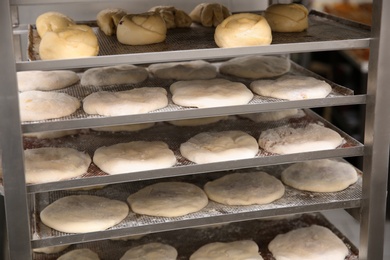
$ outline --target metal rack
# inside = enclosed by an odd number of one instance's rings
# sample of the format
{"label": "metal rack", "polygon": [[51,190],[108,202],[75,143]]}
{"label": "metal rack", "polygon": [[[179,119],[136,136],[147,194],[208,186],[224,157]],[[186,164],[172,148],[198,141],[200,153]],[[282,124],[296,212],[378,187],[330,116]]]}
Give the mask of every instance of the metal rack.
{"label": "metal rack", "polygon": [[[31,248],[66,243],[91,241],[129,234],[149,233],[224,222],[254,219],[268,216],[317,211],[336,208],[359,208],[361,213],[361,239],[359,249],[359,259],[382,259],[385,215],[385,204],[390,131],[390,116],[387,103],[390,98],[390,89],[385,87],[390,80],[390,75],[387,70],[390,66],[390,55],[385,49],[390,43],[389,34],[385,32],[385,25],[389,24],[390,1],[374,1],[373,25],[371,31],[365,26],[312,11],[310,17],[312,26],[305,35],[297,35],[285,38],[280,35],[275,35],[275,42],[269,46],[223,49],[216,48],[209,36],[211,31],[202,32],[207,43],[201,49],[190,45],[188,49],[154,50],[112,55],[108,53],[101,56],[81,59],[49,61],[34,60],[26,61],[19,60],[21,36],[29,33],[28,25],[18,25],[18,6],[30,5],[36,7],[40,5],[90,3],[95,1],[89,0],[68,1],[56,0],[8,0],[0,2],[0,33],[3,37],[0,52],[3,61],[0,72],[1,83],[0,106],[0,150],[2,158],[3,178],[10,259],[31,259]],[[199,173],[245,168],[281,164],[273,167],[282,167],[287,163],[311,159],[334,157],[363,156],[364,160],[363,174],[357,187],[347,190],[345,195],[332,200],[325,196],[308,201],[302,200],[298,204],[282,203],[275,208],[260,207],[241,212],[230,209],[222,209],[220,214],[212,214],[207,217],[200,215],[184,220],[155,222],[149,223],[147,220],[139,225],[130,224],[102,232],[78,235],[62,234],[34,236],[38,221],[35,214],[45,196],[62,196],[60,189],[102,184],[129,182],[139,179],[139,175],[105,176],[88,176],[84,178],[48,184],[26,185],[24,176],[22,132],[29,132],[84,128],[97,126],[170,120],[233,114],[238,114],[294,108],[306,108],[328,106],[351,105],[366,105],[365,136],[364,146],[342,133],[353,145],[332,150],[281,156],[259,156],[253,159],[222,163],[199,165],[184,164],[173,168],[171,172],[162,170],[152,171],[144,179],[154,179],[160,174],[164,177],[180,176],[184,178],[191,174],[198,173],[193,177],[200,180]],[[368,47],[371,49],[368,77],[368,89],[366,95],[341,95],[342,86],[333,85],[333,96],[318,100],[292,101],[270,100],[262,100],[243,106],[208,109],[182,109],[173,105],[167,110],[140,115],[104,118],[105,117],[90,117],[79,113],[79,117],[37,122],[20,122],[16,76],[16,71],[39,69],[81,69],[95,66],[110,65],[121,63],[144,64],[166,61],[205,59],[215,61],[248,54],[273,54],[309,52],[328,50],[339,50]],[[322,120],[311,113],[307,112],[317,120]],[[297,66],[293,68],[302,72]],[[330,126],[326,121],[321,121]]]}

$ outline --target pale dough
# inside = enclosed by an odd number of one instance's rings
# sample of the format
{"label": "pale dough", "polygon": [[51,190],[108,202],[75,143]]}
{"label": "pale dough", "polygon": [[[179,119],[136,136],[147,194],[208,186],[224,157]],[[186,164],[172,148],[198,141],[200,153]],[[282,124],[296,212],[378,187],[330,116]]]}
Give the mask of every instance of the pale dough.
{"label": "pale dough", "polygon": [[217,3],[202,3],[198,5],[190,12],[189,16],[191,17],[191,18],[193,22],[201,24],[202,26],[209,27],[215,27],[222,23],[225,18],[230,17],[231,13],[227,7],[221,4]]}
{"label": "pale dough", "polygon": [[149,123],[132,124],[124,125],[110,126],[100,127],[96,127],[91,129],[95,131],[110,132],[132,132],[139,131],[141,130],[150,128],[154,126],[156,124],[153,122]]}
{"label": "pale dough", "polygon": [[255,157],[258,152],[258,145],[256,139],[250,135],[242,131],[224,131],[220,132],[204,132],[196,135],[180,145],[180,151],[183,157],[187,158],[189,160],[198,164],[218,162],[233,160],[246,159]]}
{"label": "pale dough", "polygon": [[242,241],[226,242],[215,242],[207,244],[201,247],[190,256],[189,260],[233,260],[263,260],[259,253],[259,249],[257,244],[253,241],[249,240],[240,240]]}
{"label": "pale dough", "polygon": [[264,16],[267,20],[273,32],[301,32],[307,29],[309,25],[308,20],[308,11],[306,7],[301,4],[292,3],[290,4],[274,4],[269,6],[264,13]]}
{"label": "pale dough", "polygon": [[168,103],[167,93],[165,89],[160,87],[143,87],[124,91],[116,92],[110,92],[104,91],[92,93],[83,100],[83,109],[88,114],[96,114],[106,116],[116,116],[138,114],[151,112],[151,111],[166,107]]}
{"label": "pale dough", "polygon": [[40,218],[43,224],[61,232],[70,233],[81,233],[102,231],[114,226],[126,218],[129,212],[129,208],[125,202],[119,201],[97,196],[87,195],[73,195],[61,198],[60,198],[43,209],[40,214]]}
{"label": "pale dough", "polygon": [[208,200],[207,196],[202,189],[193,184],[182,182],[162,182],[150,185],[129,196],[127,200],[131,207],[131,208],[135,213],[153,216],[172,217],[176,217],[199,211],[208,204]]}
{"label": "pale dough", "polygon": [[173,247],[167,244],[159,243],[155,242],[153,243],[149,243],[134,247],[126,251],[124,255],[119,259],[121,260],[176,260],[178,255],[177,250]]}
{"label": "pale dough", "polygon": [[210,199],[219,203],[227,205],[244,205],[267,204],[279,199],[284,195],[285,189],[281,181],[265,172],[250,172],[246,173],[235,173],[226,175],[218,179],[205,183],[204,190]]}
{"label": "pale dough", "polygon": [[52,139],[64,137],[64,136],[75,135],[79,133],[79,130],[61,130],[57,131],[46,131],[42,132],[26,133],[22,135],[25,137],[27,137],[41,139]]}
{"label": "pale dough", "polygon": [[176,158],[172,150],[170,150],[167,144],[161,141],[134,141],[127,143],[120,143],[109,146],[100,147],[94,152],[93,161],[100,169],[109,174],[121,174],[131,172],[152,170],[171,167],[176,164]]}
{"label": "pale dough", "polygon": [[316,79],[312,77],[292,75],[285,75],[273,80],[259,80],[255,81],[250,84],[250,89],[255,93],[262,96],[291,100],[300,100],[320,98],[324,98],[332,91],[332,87],[327,83],[325,81]]}
{"label": "pale dough", "polygon": [[248,104],[253,99],[253,94],[243,83],[230,81],[223,79],[213,79],[209,80],[177,81],[170,86],[170,92],[173,94],[172,99],[175,104],[188,107],[196,107],[201,108],[240,105]]}
{"label": "pale dough", "polygon": [[296,109],[287,109],[285,110],[276,111],[264,112],[255,113],[247,114],[243,114],[239,116],[246,118],[247,118],[255,122],[268,122],[281,120],[286,118],[298,116],[304,112],[300,113],[299,114],[300,110]]}
{"label": "pale dough", "polygon": [[343,190],[347,188],[358,180],[358,176],[354,167],[350,164],[329,159],[307,161],[294,164],[285,169],[282,173],[281,178],[285,184],[297,189],[301,190],[317,192],[335,192]]}
{"label": "pale dough", "polygon": [[35,71],[21,71],[17,72],[18,90],[22,92],[24,91],[37,90],[53,90],[65,88],[70,86],[76,83],[80,80],[79,76],[75,72],[68,70],[41,71],[33,70]]}
{"label": "pale dough", "polygon": [[66,245],[62,245],[46,247],[38,248],[34,248],[33,251],[34,253],[38,253],[51,254],[58,253],[64,250],[70,246],[70,244]]}
{"label": "pale dough", "polygon": [[164,20],[167,27],[167,29],[178,28],[187,28],[191,26],[192,22],[192,20],[190,16],[184,11],[176,8],[172,6],[156,6],[152,8],[148,11],[160,13],[159,14]]}
{"label": "pale dough", "polygon": [[76,98],[69,95],[65,93],[49,92],[39,91],[27,91],[19,94],[19,102],[21,118],[21,121],[30,121],[51,119],[63,117],[68,116],[74,113],[80,106],[80,101]]}
{"label": "pale dough", "polygon": [[85,71],[82,75],[80,83],[84,86],[89,85],[97,87],[104,86],[112,85],[129,84],[134,84],[142,82],[148,78],[148,71],[142,67],[129,64],[127,65],[126,64],[122,65],[110,66],[106,67],[92,68]]}
{"label": "pale dough", "polygon": [[89,249],[85,248],[81,249],[77,249],[70,251],[67,253],[56,259],[58,260],[98,260],[100,259],[97,253],[96,253]]}
{"label": "pale dough", "polygon": [[341,145],[345,140],[335,131],[318,124],[311,123],[303,127],[295,128],[287,125],[271,129],[261,132],[258,142],[260,147],[269,152],[279,154],[286,154],[306,152],[323,150],[334,149]]}
{"label": "pale dough", "polygon": [[75,24],[74,20],[67,16],[61,13],[51,11],[53,12],[47,12],[42,14],[37,17],[36,22],[36,27],[38,34],[41,38],[45,35],[46,32],[56,31],[56,30],[68,27]]}
{"label": "pale dough", "polygon": [[183,80],[190,80],[211,79],[217,77],[217,68],[213,65],[205,61],[201,60],[196,60],[194,61],[183,62],[179,62],[159,63],[150,65],[148,68],[152,75],[158,78],[166,79]]}
{"label": "pale dough", "polygon": [[344,242],[331,231],[328,228],[316,225],[311,225],[313,226],[296,229],[284,234],[279,234],[269,243],[268,248],[271,252],[276,260],[344,260],[347,255],[348,255],[349,251]]}
{"label": "pale dough", "polygon": [[219,122],[219,121],[228,119],[228,116],[218,116],[214,117],[198,118],[189,119],[186,119],[169,121],[169,123],[178,126],[194,126],[205,125],[214,123]]}
{"label": "pale dough", "polygon": [[119,23],[123,16],[124,16],[128,13],[124,10],[119,8],[109,8],[101,11],[97,14],[97,24],[101,31],[102,30],[106,35],[110,36],[116,34],[117,27]]}
{"label": "pale dough", "polygon": [[255,79],[268,78],[273,77],[280,76],[286,73],[290,70],[291,64],[288,58],[275,56],[253,55],[249,55],[251,56],[246,56],[234,58],[222,63],[219,67],[219,71],[223,74],[239,77],[251,79]]}
{"label": "pale dough", "polygon": [[42,183],[51,182],[69,179],[79,176],[86,173],[91,162],[91,159],[89,155],[85,153],[72,148],[43,147],[43,148],[28,149],[24,151],[25,163],[25,169],[26,183]]}

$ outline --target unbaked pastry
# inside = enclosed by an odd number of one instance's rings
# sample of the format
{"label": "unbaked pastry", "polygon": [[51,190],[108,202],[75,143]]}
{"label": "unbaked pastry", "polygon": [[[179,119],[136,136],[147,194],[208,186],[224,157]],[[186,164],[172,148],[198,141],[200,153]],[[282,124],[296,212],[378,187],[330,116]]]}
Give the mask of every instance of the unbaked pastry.
{"label": "unbaked pastry", "polygon": [[192,22],[192,20],[190,16],[185,12],[172,6],[156,6],[152,8],[148,11],[159,13],[166,23],[167,29],[178,28],[186,28],[191,26]]}
{"label": "unbaked pastry", "polygon": [[139,131],[141,130],[150,128],[154,126],[156,124],[153,122],[149,123],[131,124],[123,125],[111,126],[99,127],[95,127],[91,129],[95,131],[110,132],[132,132]]}
{"label": "unbaked pastry", "polygon": [[219,25],[223,20],[231,15],[231,13],[227,7],[221,4],[217,3],[202,3],[198,5],[190,12],[189,16],[191,17],[191,18],[193,22],[201,24],[202,26],[209,27],[215,27]]}
{"label": "unbaked pastry", "polygon": [[148,69],[154,77],[165,79],[184,80],[192,80],[211,79],[217,77],[217,68],[213,65],[208,62],[201,60],[194,60],[196,61],[178,62],[160,63],[149,65]]}
{"label": "unbaked pastry", "polygon": [[286,110],[263,112],[247,114],[242,114],[238,116],[242,117],[247,118],[255,122],[267,122],[276,121],[291,117],[298,117],[302,115],[303,117],[304,113],[304,112],[297,109],[286,109]]}
{"label": "unbaked pastry", "polygon": [[109,36],[116,34],[116,30],[119,23],[123,16],[124,16],[128,13],[124,10],[119,8],[108,8],[110,9],[105,9],[101,11],[97,14],[97,24],[99,27],[104,33],[105,34]]}
{"label": "unbaked pastry", "polygon": [[59,260],[100,260],[98,254],[87,248],[83,248],[81,249],[77,249],[70,251],[63,255],[56,259]]}
{"label": "unbaked pastry", "polygon": [[79,76],[73,71],[68,70],[64,70],[42,71],[35,70],[33,71],[21,71],[17,72],[18,90],[22,92],[24,91],[37,90],[43,90],[43,91],[60,89],[68,87],[76,83],[80,80]]}
{"label": "unbaked pastry", "polygon": [[133,247],[126,251],[124,255],[119,259],[121,260],[172,260],[176,260],[178,255],[177,250],[173,247],[167,244],[153,242],[151,243],[145,244]]}
{"label": "unbaked pastry", "polygon": [[58,131],[46,131],[42,132],[24,133],[23,136],[25,137],[41,139],[51,139],[60,138],[66,136],[79,134],[80,130],[60,130]]}
{"label": "unbaked pastry", "polygon": [[197,118],[190,119],[186,119],[178,120],[168,121],[169,123],[178,126],[194,126],[205,125],[215,123],[228,118],[228,116],[217,116],[215,117]]}
{"label": "unbaked pastry", "polygon": [[38,253],[51,254],[58,253],[64,250],[70,246],[70,244],[66,245],[50,246],[49,247],[35,248],[33,250],[34,253]]}
{"label": "unbaked pastry", "polygon": [[47,12],[40,15],[38,17],[36,20],[36,28],[39,36],[42,38],[46,32],[55,31],[59,29],[65,28],[76,24],[74,20],[67,16],[61,13],[50,11],[52,12]]}
{"label": "unbaked pastry", "polygon": [[264,13],[264,16],[267,20],[273,32],[301,32],[307,29],[309,25],[308,24],[308,10],[304,5],[293,3],[289,4],[274,4],[269,6]]}

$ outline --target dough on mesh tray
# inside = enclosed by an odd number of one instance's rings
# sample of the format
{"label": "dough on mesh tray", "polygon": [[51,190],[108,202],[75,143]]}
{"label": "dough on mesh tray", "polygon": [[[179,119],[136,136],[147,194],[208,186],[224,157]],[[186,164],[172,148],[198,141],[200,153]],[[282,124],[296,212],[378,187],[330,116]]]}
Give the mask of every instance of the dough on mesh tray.
{"label": "dough on mesh tray", "polygon": [[41,38],[43,37],[46,32],[56,31],[56,30],[68,27],[76,24],[73,19],[61,13],[50,11],[52,12],[47,12],[42,14],[37,17],[36,22],[36,26],[38,34]]}
{"label": "dough on mesh tray", "polygon": [[77,249],[70,251],[63,255],[56,259],[59,260],[100,260],[98,254],[89,249],[85,248],[81,249]]}
{"label": "dough on mesh tray", "polygon": [[183,28],[190,27],[192,23],[192,20],[190,16],[185,12],[172,6],[156,6],[152,8],[148,11],[160,13],[159,14],[164,20],[168,29],[177,28]]}
{"label": "dough on mesh tray", "polygon": [[101,11],[97,14],[97,24],[99,27],[104,33],[105,34],[109,36],[116,34],[116,30],[119,23],[123,16],[124,16],[128,13],[124,10],[119,8],[109,8]]}
{"label": "dough on mesh tray", "polygon": [[190,119],[186,119],[178,120],[168,121],[169,123],[178,126],[194,126],[205,125],[214,123],[219,122],[219,121],[228,119],[228,116],[217,116],[215,117],[197,118]]}
{"label": "dough on mesh tray", "polygon": [[182,182],[160,182],[145,187],[129,196],[127,200],[130,205],[132,210],[136,213],[152,216],[173,217],[181,216],[198,211],[207,206],[208,202],[207,196],[202,189],[193,184]]}
{"label": "dough on mesh tray", "polygon": [[122,260],[155,260],[176,260],[178,254],[176,249],[170,245],[156,242],[145,244],[139,246],[133,247],[126,251],[124,255],[119,259]]}
{"label": "dough on mesh tray", "polygon": [[38,253],[51,254],[58,253],[64,250],[70,246],[70,244],[66,245],[50,246],[49,247],[35,248],[33,250],[34,253]]}
{"label": "dough on mesh tray", "polygon": [[134,84],[139,83],[145,81],[148,77],[148,72],[145,68],[133,65],[127,64],[129,65],[120,65],[87,69],[82,75],[80,84],[84,86],[90,85],[96,87],[112,85],[129,84]]}
{"label": "dough on mesh tray", "polygon": [[301,4],[292,3],[290,4],[274,4],[269,6],[264,13],[264,16],[267,20],[273,32],[301,32],[307,29],[309,25],[308,22],[308,11],[306,7]]}
{"label": "dough on mesh tray", "polygon": [[66,136],[79,134],[80,130],[60,130],[58,131],[47,131],[41,132],[27,133],[23,134],[24,137],[42,139],[51,139],[60,138]]}
{"label": "dough on mesh tray", "polygon": [[65,88],[70,86],[76,83],[80,80],[79,76],[75,72],[68,70],[41,71],[33,70],[35,71],[21,71],[17,72],[18,90],[22,92],[24,91],[37,90],[55,90]]}
{"label": "dough on mesh tray", "polygon": [[276,121],[291,117],[297,117],[301,115],[304,115],[304,112],[300,110],[296,109],[286,109],[286,110],[263,112],[247,114],[242,114],[238,116],[242,117],[247,118],[255,122],[267,122]]}
{"label": "dough on mesh tray", "polygon": [[227,7],[221,4],[217,3],[202,3],[198,5],[190,12],[189,16],[191,17],[192,21],[201,24],[202,26],[209,27],[215,27],[219,25],[223,20],[231,15],[231,13]]}
{"label": "dough on mesh tray", "polygon": [[153,75],[158,78],[164,79],[185,80],[192,80],[211,79],[217,77],[217,68],[213,65],[208,62],[201,60],[197,60],[193,61],[183,62],[178,62],[160,63],[149,65],[148,69],[151,73]]}
{"label": "dough on mesh tray", "polygon": [[268,78],[273,77],[280,76],[286,73],[290,70],[291,64],[288,58],[284,57],[274,56],[254,55],[250,55],[231,59],[222,63],[219,68],[220,73],[233,76],[251,79],[255,79]]}
{"label": "dough on mesh tray", "polygon": [[149,123],[132,124],[124,125],[111,126],[99,127],[95,127],[91,129],[95,131],[110,132],[132,132],[139,131],[141,130],[150,128],[154,126],[156,124],[153,122]]}
{"label": "dough on mesh tray", "polygon": [[83,108],[86,113],[91,114],[96,114],[106,116],[116,116],[138,114],[150,112],[168,106],[168,101],[166,89],[159,87],[143,87],[141,88],[137,88],[125,91],[115,92],[110,92],[104,91],[92,93],[83,100]]}
{"label": "dough on mesh tray", "polygon": [[205,183],[204,189],[210,200],[212,200],[225,205],[244,205],[267,204],[279,199],[284,195],[285,189],[281,181],[265,172],[250,172],[246,173],[236,173],[225,175],[221,178]]}

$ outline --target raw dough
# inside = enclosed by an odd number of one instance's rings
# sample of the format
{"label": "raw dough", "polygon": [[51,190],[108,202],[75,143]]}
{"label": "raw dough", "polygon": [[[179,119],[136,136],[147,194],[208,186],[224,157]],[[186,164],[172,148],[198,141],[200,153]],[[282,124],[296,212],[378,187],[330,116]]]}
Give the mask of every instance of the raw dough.
{"label": "raw dough", "polygon": [[280,77],[275,80],[259,80],[255,81],[250,84],[250,89],[257,94],[263,96],[291,100],[299,100],[321,98],[325,97],[332,91],[332,87],[327,83],[325,81],[316,79],[312,77],[292,75],[285,75]]}
{"label": "raw dough", "polygon": [[191,26],[192,22],[192,20],[190,16],[185,12],[172,6],[156,6],[152,8],[148,11],[160,13],[160,15],[166,23],[167,29],[178,28],[186,28]]}
{"label": "raw dough", "polygon": [[244,84],[223,79],[212,79],[210,80],[177,81],[170,86],[170,92],[173,94],[172,99],[175,104],[188,107],[196,107],[201,108],[240,105],[248,104],[253,99],[253,94]]}
{"label": "raw dough", "polygon": [[267,20],[273,32],[302,32],[308,28],[308,10],[304,5],[292,3],[290,4],[274,4],[269,6],[264,13],[264,16]]}
{"label": "raw dough", "polygon": [[97,87],[111,85],[130,84],[134,84],[142,82],[148,78],[148,72],[145,68],[133,65],[117,65],[115,66],[104,67],[96,68],[92,68],[87,70],[82,74],[81,81],[81,85],[85,86],[89,85]]}
{"label": "raw dough", "polygon": [[336,236],[332,231],[325,227],[315,225],[311,225],[313,226],[296,229],[284,234],[279,234],[269,243],[268,248],[271,252],[276,260],[331,260],[344,260],[349,253],[348,249],[341,239]]}
{"label": "raw dough", "polygon": [[272,36],[271,29],[266,20],[263,16],[257,14],[251,13],[237,13],[239,14],[234,14],[225,19],[222,23],[217,26],[215,31],[214,38],[216,45],[221,48],[236,47],[257,46],[270,45],[272,41]]}
{"label": "raw dough", "polygon": [[150,185],[129,196],[127,200],[131,207],[131,208],[135,213],[153,216],[172,217],[176,217],[199,211],[208,204],[208,200],[207,196],[202,189],[193,184],[182,182],[162,182]]}
{"label": "raw dough", "polygon": [[227,7],[221,4],[217,3],[202,3],[198,5],[190,12],[189,16],[191,17],[191,18],[193,22],[201,24],[202,26],[209,27],[215,27],[219,25],[223,20],[231,15],[231,13]]}
{"label": "raw dough", "polygon": [[166,37],[167,29],[164,19],[160,15],[159,13],[153,12],[146,12],[148,13],[136,14],[128,14],[123,17],[119,23],[117,29],[117,38],[120,43],[128,45],[142,45],[158,43],[165,41]]}
{"label": "raw dough", "polygon": [[65,59],[87,57],[93,56],[97,56],[99,52],[99,46],[97,38],[92,28],[86,25],[73,25],[68,27],[59,29],[55,31],[47,32],[42,38],[39,47],[39,55],[42,60],[46,60]]}
{"label": "raw dough", "polygon": [[286,154],[306,152],[331,149],[335,149],[343,143],[344,139],[335,131],[318,124],[311,123],[303,127],[295,128],[287,125],[271,129],[261,132],[258,142],[260,147],[269,152],[279,154]]}
{"label": "raw dough", "polygon": [[109,174],[121,174],[131,172],[144,171],[172,167],[176,162],[176,158],[173,152],[169,148],[167,144],[161,141],[134,141],[127,143],[119,143],[114,145],[101,147],[96,150],[93,157],[93,161],[100,169]]}
{"label": "raw dough", "polygon": [[80,106],[80,101],[76,98],[69,95],[65,93],[49,92],[39,91],[27,91],[19,94],[19,102],[21,118],[21,121],[30,121],[51,119],[64,117],[70,115],[76,111]]}
{"label": "raw dough", "polygon": [[288,109],[284,110],[276,111],[265,112],[246,114],[239,115],[242,117],[247,118],[255,122],[268,122],[281,120],[290,117],[299,116],[299,114],[303,114],[305,112],[299,113],[301,111],[297,109]]}
{"label": "raw dough", "polygon": [[79,176],[86,173],[91,162],[91,159],[89,155],[85,153],[72,148],[41,147],[43,148],[28,149],[24,151],[26,183],[43,183],[64,180]]}
{"label": "raw dough", "polygon": [[243,131],[224,131],[220,132],[206,132],[200,133],[191,138],[187,142],[180,144],[180,152],[185,158],[198,164],[218,162],[251,158],[255,157],[258,151],[258,145],[256,139]]}
{"label": "raw dough", "polygon": [[194,126],[205,125],[214,123],[218,122],[222,120],[225,120],[229,117],[227,116],[215,116],[217,117],[198,118],[190,119],[186,119],[169,121],[169,123],[178,126]]}
{"label": "raw dough", "polygon": [[98,260],[100,259],[98,255],[99,254],[97,254],[91,250],[86,248],[82,248],[84,249],[77,249],[70,251],[67,253],[59,257],[57,260]]}
{"label": "raw dough", "polygon": [[75,72],[68,70],[41,71],[21,71],[17,72],[18,90],[22,92],[24,91],[37,90],[53,90],[65,88],[70,86],[76,83],[80,80],[79,76]]}
{"label": "raw dough", "polygon": [[343,190],[347,188],[358,180],[358,176],[354,167],[348,163],[327,159],[307,161],[294,164],[285,169],[282,173],[281,178],[285,184],[297,189],[301,190],[317,192],[335,192]]}
{"label": "raw dough", "polygon": [[149,128],[153,127],[156,124],[153,122],[151,123],[142,123],[138,124],[120,125],[115,126],[97,127],[91,129],[95,131],[112,132],[133,132],[138,131]]}
{"label": "raw dough", "polygon": [[109,8],[101,11],[97,14],[97,24],[99,27],[104,33],[105,34],[109,36],[116,34],[117,27],[119,23],[123,16],[124,16],[128,13],[124,10],[119,8]]}
{"label": "raw dough", "polygon": [[108,199],[103,197],[87,195],[70,195],[72,196],[62,197],[49,205],[41,211],[40,216],[42,223],[58,231],[68,233],[81,233],[102,231],[114,226],[122,221],[129,214],[129,209],[126,203],[121,201]]}
{"label": "raw dough", "polygon": [[69,17],[61,13],[57,12],[47,12],[38,16],[36,20],[36,28],[39,36],[42,38],[46,32],[56,31],[56,30],[68,27],[72,25],[75,25],[75,22]]}
{"label": "raw dough", "polygon": [[83,100],[83,108],[86,113],[91,114],[96,114],[106,116],[116,116],[138,114],[145,113],[162,108],[166,107],[168,103],[167,93],[165,89],[160,87],[144,87],[140,88],[137,88],[125,91],[115,92],[110,92],[104,91],[92,93]]}
{"label": "raw dough", "polygon": [[34,253],[38,253],[51,254],[58,253],[64,250],[70,246],[70,244],[66,245],[62,245],[46,247],[38,248],[34,248],[33,251]]}
{"label": "raw dough", "polygon": [[126,251],[124,255],[119,259],[121,260],[176,260],[178,255],[177,250],[173,247],[169,245],[161,243],[153,242],[155,243],[150,243],[134,247]]}
{"label": "raw dough", "polygon": [[281,181],[265,172],[249,172],[245,173],[235,173],[226,175],[218,179],[205,183],[204,190],[210,199],[219,203],[227,205],[244,205],[267,204],[279,199],[284,195],[285,189]]}
{"label": "raw dough", "polygon": [[201,60],[194,60],[196,61],[181,62],[159,63],[150,65],[148,68],[152,75],[158,78],[166,79],[183,80],[190,80],[211,79],[217,77],[217,68],[211,64],[205,61]]}
{"label": "raw dough", "polygon": [[234,58],[222,63],[219,68],[219,71],[223,74],[239,77],[253,79],[257,79],[274,77],[282,75],[286,73],[290,70],[291,64],[288,58],[275,56],[252,55],[250,56],[246,56]]}
{"label": "raw dough", "polygon": [[46,131],[42,132],[26,133],[22,135],[25,137],[41,139],[52,139],[64,137],[64,136],[75,135],[79,133],[79,130],[62,130],[58,131]]}
{"label": "raw dough", "polygon": [[254,241],[248,240],[240,240],[242,241],[226,242],[215,242],[207,244],[203,246],[196,251],[190,256],[190,260],[226,260],[264,260],[259,254],[259,250],[258,246]]}

